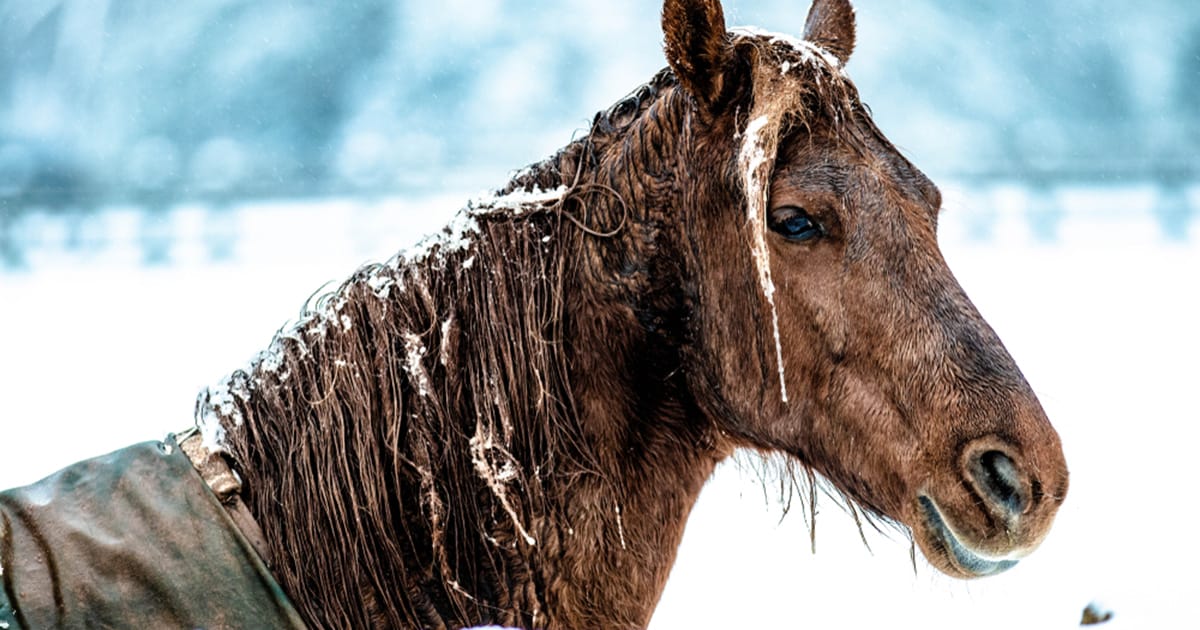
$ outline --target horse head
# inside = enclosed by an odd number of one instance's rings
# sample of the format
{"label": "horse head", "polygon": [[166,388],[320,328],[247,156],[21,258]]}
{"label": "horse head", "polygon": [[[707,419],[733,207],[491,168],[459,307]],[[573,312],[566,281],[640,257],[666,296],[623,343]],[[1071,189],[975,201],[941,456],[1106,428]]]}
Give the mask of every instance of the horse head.
{"label": "horse head", "polygon": [[695,136],[681,162],[692,164],[679,188],[689,192],[680,201],[696,307],[691,317],[689,386],[699,404],[736,446],[784,453],[824,475],[834,486],[870,512],[907,525],[929,562],[950,575],[972,577],[1002,572],[1036,547],[1046,534],[1067,490],[1068,475],[1059,439],[1017,365],[960,287],[939,251],[936,234],[941,198],[938,188],[878,131],[843,69],[855,45],[855,15],[847,0],[815,0],[802,39],[750,30],[727,30],[718,0],[666,0],[662,17],[668,61],[693,104],[687,114]]}

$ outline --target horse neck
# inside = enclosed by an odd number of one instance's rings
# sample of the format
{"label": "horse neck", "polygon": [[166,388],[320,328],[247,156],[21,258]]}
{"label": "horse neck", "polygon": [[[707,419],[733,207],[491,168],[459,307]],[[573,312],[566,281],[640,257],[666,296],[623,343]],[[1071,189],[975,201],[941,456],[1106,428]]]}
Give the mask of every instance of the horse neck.
{"label": "horse neck", "polygon": [[[281,360],[266,359],[232,386],[238,418],[229,417],[220,398],[204,403],[203,411],[223,418],[231,454],[252,491],[249,503],[280,563],[276,574],[299,600],[325,603],[303,608],[314,619],[360,626],[370,616],[409,625],[435,625],[421,611],[437,610],[444,618],[474,619],[478,611],[520,608],[520,619],[548,627],[644,627],[663,588],[699,488],[728,449],[695,406],[680,368],[684,295],[680,294],[680,211],[660,179],[677,165],[686,109],[667,93],[620,130],[571,145],[556,158],[516,178],[508,190],[573,186],[584,205],[562,204],[559,210],[602,230],[585,230],[552,213],[481,216],[476,244],[413,265],[376,268],[342,290],[349,306],[320,324],[320,333],[280,337]],[[623,216],[627,223],[614,237],[595,236]],[[508,582],[534,573],[541,589]]]}
{"label": "horse neck", "polygon": [[676,189],[653,177],[676,170],[684,111],[682,104],[660,101],[650,106],[655,114],[635,120],[623,133],[597,147],[596,168],[580,177],[578,185],[608,192],[591,196],[596,206],[587,213],[605,227],[626,221],[616,236],[604,237],[576,230],[570,248],[577,250],[566,289],[565,332],[571,387],[580,431],[595,458],[596,472],[562,489],[569,530],[556,532],[562,540],[566,565],[547,577],[548,591],[562,597],[555,607],[605,615],[581,620],[586,627],[644,627],[665,584],[692,505],[716,463],[729,454],[719,435],[695,405],[685,379],[680,348],[686,335],[679,248],[680,207],[657,191]]}

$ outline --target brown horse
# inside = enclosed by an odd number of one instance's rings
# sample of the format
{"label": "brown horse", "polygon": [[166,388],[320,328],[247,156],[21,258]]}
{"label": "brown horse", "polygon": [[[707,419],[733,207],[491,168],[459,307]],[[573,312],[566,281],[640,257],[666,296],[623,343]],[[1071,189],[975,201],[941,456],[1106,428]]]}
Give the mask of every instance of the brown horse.
{"label": "brown horse", "polygon": [[669,67],[595,119],[589,134],[515,176],[496,196],[469,204],[443,233],[385,264],[367,267],[317,303],[248,367],[201,395],[196,415],[208,448],[224,454],[244,482],[242,497],[260,526],[273,572],[311,626],[449,628],[485,623],[552,628],[637,628],[647,625],[669,573],[690,510],[713,467],[739,447],[780,454],[823,477],[867,514],[908,527],[928,561],[951,576],[976,577],[1004,571],[1041,542],[1067,490],[1068,474],[1058,438],[1017,366],[955,281],[936,245],[940,191],[878,131],[843,68],[855,45],[854,14],[847,0],[815,0],[802,39],[750,30],[727,30],[718,0],[666,0],[662,16]]}

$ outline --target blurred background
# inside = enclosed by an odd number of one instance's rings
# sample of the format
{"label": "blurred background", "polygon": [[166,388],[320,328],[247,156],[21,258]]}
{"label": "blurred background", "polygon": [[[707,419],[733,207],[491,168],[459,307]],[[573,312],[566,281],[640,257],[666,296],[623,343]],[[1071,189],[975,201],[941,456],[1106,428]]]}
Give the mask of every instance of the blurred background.
{"label": "blurred background", "polygon": [[[649,77],[662,63],[655,6],[642,2],[451,0],[439,8],[405,0],[356,0],[342,3],[218,0],[165,3],[148,0],[5,0],[0,8],[0,266],[37,267],[41,255],[80,254],[92,260],[114,249],[135,249],[148,264],[170,264],[175,248],[201,238],[206,255],[216,260],[237,257],[244,234],[230,210],[257,201],[420,197],[497,186],[507,172],[551,152],[584,128],[591,115]],[[1065,213],[1055,196],[1076,187],[1135,187],[1148,196],[1134,207],[1121,203],[1103,212],[1150,213],[1167,239],[1186,240],[1193,215],[1200,118],[1200,13],[1184,0],[1146,0],[1135,9],[1079,0],[973,3],[921,0],[898,5],[870,0],[859,3],[861,45],[850,69],[884,129],[935,179],[984,194],[1015,183],[1029,198],[1020,210],[1041,239],[1054,240]],[[728,2],[731,23],[769,24],[773,30],[799,32],[806,11],[795,1]],[[972,236],[988,239],[1000,208],[986,199],[973,205]],[[175,224],[184,205],[200,207],[202,234]],[[107,224],[117,208],[133,211],[124,229]]]}
{"label": "blurred background", "polygon": [[[195,392],[253,355],[323,282],[339,279],[365,261],[383,259],[438,227],[469,197],[502,184],[510,172],[547,155],[586,129],[592,117],[663,67],[657,3],[643,1],[361,0],[333,3],[280,0],[0,0],[0,463],[0,487],[29,482],[71,461],[188,426]],[[1200,218],[1200,5],[1186,0],[1143,0],[1137,4],[1058,0],[969,3],[956,0],[858,0],[859,46],[848,68],[884,132],[947,193],[940,239],[952,268],[1021,364],[1064,437],[1073,473],[1073,492],[1045,549],[1005,577],[965,585],[910,567],[904,536],[871,536],[871,552],[839,509],[822,510],[818,554],[809,554],[807,525],[796,514],[785,519],[745,467],[724,467],[700,501],[655,628],[823,625],[820,620],[928,627],[1072,627],[1091,598],[1109,602],[1121,627],[1184,627],[1197,584],[1180,572],[1200,562],[1195,545],[1178,546],[1198,512],[1178,504],[1179,480],[1194,476],[1185,444],[1199,435],[1194,392],[1200,384]],[[727,21],[799,34],[808,5],[794,0],[725,0]]]}

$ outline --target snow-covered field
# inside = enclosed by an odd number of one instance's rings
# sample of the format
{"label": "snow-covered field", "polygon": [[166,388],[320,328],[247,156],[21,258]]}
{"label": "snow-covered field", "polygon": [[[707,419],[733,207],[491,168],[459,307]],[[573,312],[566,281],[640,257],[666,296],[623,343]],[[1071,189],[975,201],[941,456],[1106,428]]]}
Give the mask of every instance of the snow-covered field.
{"label": "snow-covered field", "polygon": [[[653,623],[653,628],[1075,628],[1086,603],[1097,599],[1116,613],[1110,628],[1194,628],[1200,615],[1199,552],[1192,536],[1197,519],[1194,457],[1200,430],[1200,225],[1182,243],[1164,240],[1149,216],[1153,193],[1136,189],[1063,190],[1057,198],[1067,212],[1058,241],[1045,245],[1032,238],[1020,212],[1026,195],[1020,188],[968,193],[949,193],[941,240],[951,266],[1026,373],[1063,438],[1072,475],[1071,489],[1054,530],[1040,550],[1007,574],[967,584],[941,576],[918,557],[914,573],[907,538],[868,533],[869,551],[850,518],[825,499],[817,521],[817,553],[810,553],[808,528],[797,510],[785,519],[754,474],[729,464],[711,480],[694,512],[677,564]],[[188,427],[196,391],[248,360],[323,282],[342,278],[361,262],[386,257],[444,222],[464,197],[451,196],[415,204],[401,201],[262,204],[236,210],[231,219],[237,238],[230,263],[210,264],[198,237],[208,219],[201,208],[176,208],[159,228],[177,237],[167,266],[142,267],[134,241],[141,215],[117,207],[88,220],[84,232],[103,234],[118,244],[84,259],[58,248],[67,230],[58,218],[32,217],[20,227],[42,242],[30,255],[31,271],[0,271],[0,488],[31,482],[66,463]],[[992,238],[972,242],[965,226],[986,206],[997,214]]]}

